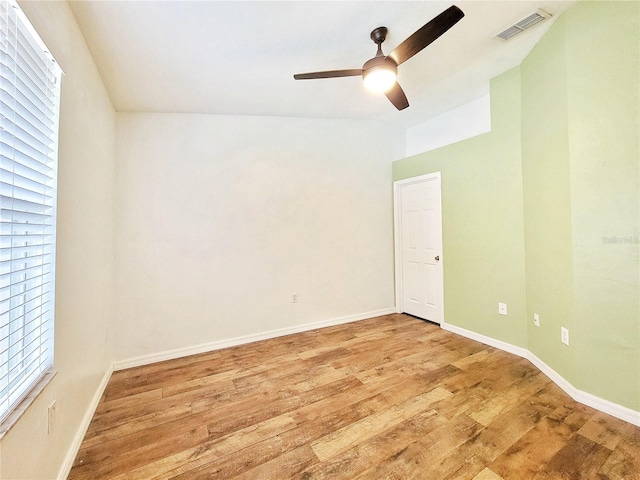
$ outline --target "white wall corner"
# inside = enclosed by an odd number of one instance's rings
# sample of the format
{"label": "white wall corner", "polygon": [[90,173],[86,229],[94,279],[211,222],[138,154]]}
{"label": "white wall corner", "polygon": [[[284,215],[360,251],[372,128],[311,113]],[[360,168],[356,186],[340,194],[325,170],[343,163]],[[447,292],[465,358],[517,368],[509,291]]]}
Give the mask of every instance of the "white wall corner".
{"label": "white wall corner", "polygon": [[432,118],[424,122],[407,129],[405,133],[405,149],[407,157],[426,152],[492,131],[491,130],[491,117],[490,94],[487,94],[452,110]]}

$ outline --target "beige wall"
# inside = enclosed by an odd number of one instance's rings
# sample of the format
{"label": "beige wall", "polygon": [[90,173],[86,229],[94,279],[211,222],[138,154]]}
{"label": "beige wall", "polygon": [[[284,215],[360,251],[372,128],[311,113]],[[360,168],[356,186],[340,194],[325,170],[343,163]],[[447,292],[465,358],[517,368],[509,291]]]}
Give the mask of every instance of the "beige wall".
{"label": "beige wall", "polygon": [[[63,69],[59,151],[59,187],[58,210],[55,364],[58,374],[0,443],[0,479],[55,479],[71,452],[84,416],[92,414],[91,403],[106,373],[110,370],[112,361],[111,341],[105,341],[105,330],[113,316],[113,248],[115,157],[115,112],[66,2],[20,2],[23,9]],[[57,405],[56,422],[52,435],[47,435],[47,407],[54,399]]]}
{"label": "beige wall", "polygon": [[[66,1],[26,1],[20,5],[63,68],[60,135],[55,356],[56,376],[0,444],[0,479],[48,479],[66,476],[114,360],[126,360],[235,338],[383,311],[393,307],[392,207],[390,162],[402,147],[402,136],[373,122],[191,115],[116,114]],[[57,418],[53,434],[47,434],[47,407],[56,400]],[[298,304],[291,304],[291,293],[298,293]]]}
{"label": "beige wall", "polygon": [[[172,351],[260,334],[344,317],[373,315],[394,308],[391,173],[392,146],[401,145],[402,136],[394,136],[374,122],[289,118],[172,114],[118,114],[118,177],[117,280],[118,288],[116,362],[127,362],[142,356],[145,362]],[[292,293],[298,294],[298,303],[291,304]]]}

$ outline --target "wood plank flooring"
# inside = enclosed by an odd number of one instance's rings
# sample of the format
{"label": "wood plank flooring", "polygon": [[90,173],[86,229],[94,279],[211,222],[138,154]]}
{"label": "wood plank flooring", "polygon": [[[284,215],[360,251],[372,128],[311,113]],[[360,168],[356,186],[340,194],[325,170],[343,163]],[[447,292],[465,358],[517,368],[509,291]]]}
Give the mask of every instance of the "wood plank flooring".
{"label": "wood plank flooring", "polygon": [[78,454],[68,479],[116,479],[432,479],[516,480],[535,479],[640,479],[640,428],[575,402],[528,361],[399,313],[116,372],[112,376]]}

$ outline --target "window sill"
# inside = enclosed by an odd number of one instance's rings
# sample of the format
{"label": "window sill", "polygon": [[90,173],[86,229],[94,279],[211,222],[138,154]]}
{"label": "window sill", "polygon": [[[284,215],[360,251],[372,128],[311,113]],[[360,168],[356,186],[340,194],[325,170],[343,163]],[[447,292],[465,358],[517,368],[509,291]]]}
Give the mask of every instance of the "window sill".
{"label": "window sill", "polygon": [[4,437],[17,422],[19,419],[27,409],[40,394],[57,373],[58,372],[51,367],[43,376],[41,379],[26,396],[0,424],[0,440]]}

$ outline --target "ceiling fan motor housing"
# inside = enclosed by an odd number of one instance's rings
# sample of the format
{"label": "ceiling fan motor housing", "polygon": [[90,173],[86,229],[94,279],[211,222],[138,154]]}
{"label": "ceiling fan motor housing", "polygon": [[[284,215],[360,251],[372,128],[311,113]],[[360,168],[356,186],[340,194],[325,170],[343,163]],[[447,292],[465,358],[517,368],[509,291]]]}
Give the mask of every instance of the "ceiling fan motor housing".
{"label": "ceiling fan motor housing", "polygon": [[383,26],[375,28],[371,33],[370,36],[371,38],[374,42],[375,43],[379,45],[385,41],[388,30],[386,27]]}

